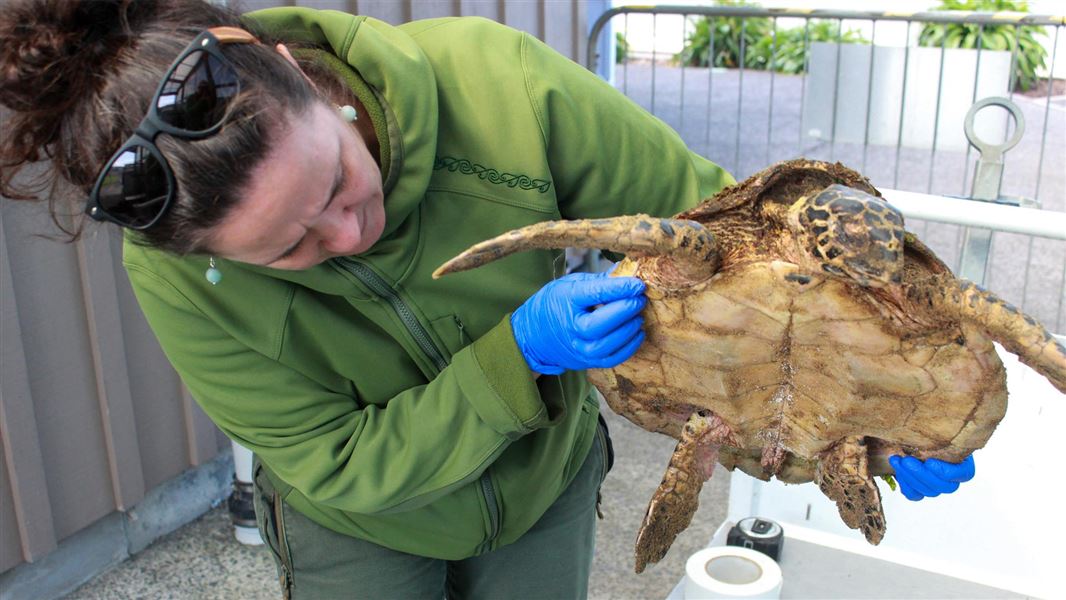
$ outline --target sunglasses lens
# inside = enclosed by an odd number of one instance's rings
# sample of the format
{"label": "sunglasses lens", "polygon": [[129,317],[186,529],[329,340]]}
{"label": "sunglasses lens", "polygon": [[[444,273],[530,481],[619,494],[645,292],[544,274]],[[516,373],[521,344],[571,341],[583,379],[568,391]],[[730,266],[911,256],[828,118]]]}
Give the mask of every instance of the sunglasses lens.
{"label": "sunglasses lens", "polygon": [[127,150],[119,155],[110,165],[100,186],[98,196],[99,206],[112,217],[123,222],[127,226],[135,229],[145,227],[154,221],[163,210],[168,196],[168,179],[160,163],[152,153],[146,148],[138,146]]}
{"label": "sunglasses lens", "polygon": [[197,50],[187,56],[175,67],[166,81],[157,101],[156,109],[161,119],[170,126],[189,132],[198,132],[210,129],[222,121],[230,101],[239,91],[237,75],[231,66],[219,60],[209,53]]}

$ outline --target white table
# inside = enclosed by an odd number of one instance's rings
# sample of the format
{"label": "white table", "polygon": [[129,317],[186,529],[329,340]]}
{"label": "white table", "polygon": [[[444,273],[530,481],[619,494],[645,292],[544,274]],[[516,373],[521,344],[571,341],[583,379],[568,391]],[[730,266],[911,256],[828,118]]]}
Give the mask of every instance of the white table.
{"label": "white table", "polygon": [[[1015,593],[851,552],[819,543],[817,532],[787,523],[781,523],[786,538],[778,561],[783,573],[782,599],[933,599],[1009,599],[1027,597]],[[725,545],[726,537],[734,522],[727,520],[717,530],[708,547]],[[686,577],[682,577],[666,600],[683,600]]]}

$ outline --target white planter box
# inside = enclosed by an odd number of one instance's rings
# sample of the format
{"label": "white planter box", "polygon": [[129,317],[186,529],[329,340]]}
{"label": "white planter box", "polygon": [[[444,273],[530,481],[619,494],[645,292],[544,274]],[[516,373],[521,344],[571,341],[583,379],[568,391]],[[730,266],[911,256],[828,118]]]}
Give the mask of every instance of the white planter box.
{"label": "white planter box", "polygon": [[[906,48],[857,44],[840,44],[839,58],[837,44],[817,42],[811,45],[810,64],[802,126],[808,136],[828,141],[896,146],[898,140],[904,147],[931,148],[936,127],[936,149],[962,151],[968,144],[963,129],[964,116],[974,101],[990,96],[1006,96],[1008,92],[1011,56],[1007,51],[981,51],[979,72],[976,50],[950,49],[944,51],[943,79],[939,84],[941,49],[911,46],[908,57]],[[975,129],[982,139],[993,142],[1006,140],[1008,116],[1004,109],[982,110],[975,119]],[[940,92],[939,125],[935,124],[938,88]],[[838,93],[835,126],[833,122],[834,91]],[[904,65],[906,59],[906,96],[904,100]],[[871,47],[874,51],[871,87]],[[870,118],[867,131],[867,106]],[[901,113],[904,124],[900,130]]]}

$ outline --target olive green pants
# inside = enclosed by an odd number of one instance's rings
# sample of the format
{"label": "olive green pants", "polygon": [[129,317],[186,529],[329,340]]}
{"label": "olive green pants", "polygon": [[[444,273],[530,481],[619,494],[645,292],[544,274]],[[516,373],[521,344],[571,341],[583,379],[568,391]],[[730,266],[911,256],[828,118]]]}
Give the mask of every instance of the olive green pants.
{"label": "olive green pants", "polygon": [[526,534],[514,543],[483,555],[457,561],[438,560],[399,552],[322,527],[279,500],[262,469],[256,468],[254,501],[260,531],[275,560],[284,597],[299,600],[311,599],[336,600],[354,598],[387,599],[554,599],[586,599],[595,538],[598,489],[613,458],[605,423],[601,419],[596,438],[579,473],[561,496]]}

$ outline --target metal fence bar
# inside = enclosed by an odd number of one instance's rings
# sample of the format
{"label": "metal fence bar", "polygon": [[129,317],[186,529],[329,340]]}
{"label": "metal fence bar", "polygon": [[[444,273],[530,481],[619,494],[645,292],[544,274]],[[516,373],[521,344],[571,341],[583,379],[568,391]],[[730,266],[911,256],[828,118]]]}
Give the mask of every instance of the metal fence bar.
{"label": "metal fence bar", "polygon": [[[1047,137],[1047,132],[1053,85],[1053,77],[1057,56],[1059,37],[1062,26],[1056,26],[1055,35],[1052,45],[1052,51],[1051,64],[1048,70],[1049,78],[1045,100],[1045,108],[1043,120],[1041,140],[1033,198],[1039,203],[1040,188]],[[1056,312],[1056,331],[1062,331],[1062,321],[1063,317],[1062,310],[1063,296],[1066,296],[1066,258],[1064,261],[1063,290],[1058,299],[1058,306]],[[1027,259],[1024,280],[1027,284],[1029,280],[1029,271],[1033,249],[1034,241],[1031,237],[1028,241],[1026,255]],[[1021,305],[1024,306],[1028,298],[1028,285],[1024,285],[1022,293]]]}
{"label": "metal fence bar", "polygon": [[874,20],[872,26],[870,56],[868,68],[868,80],[864,132],[863,152],[861,166],[862,171],[865,172],[866,168],[868,152],[873,90],[874,70],[876,51],[876,30],[878,21]]}
{"label": "metal fence bar", "polygon": [[746,46],[745,42],[746,32],[746,18],[741,18],[740,50],[739,59],[737,113],[736,133],[734,152],[734,163],[733,161],[734,172],[740,172],[740,153],[739,153],[741,134],[741,124],[742,122],[741,113],[743,101],[743,80]]}
{"label": "metal fence bar", "polygon": [[927,187],[927,192],[931,193],[932,189],[934,168],[939,128],[944,69],[947,35],[943,35],[941,45],[939,63],[937,94],[935,108],[933,129],[931,147],[929,173]]}
{"label": "metal fence bar", "polygon": [[656,52],[657,44],[655,43],[657,39],[657,22],[658,14],[653,15],[652,37],[653,41],[652,55],[651,90],[651,113],[655,115],[656,83],[656,71],[657,59]]}
{"label": "metal fence bar", "polygon": [[1062,289],[1058,299],[1055,331],[1061,332],[1064,330],[1063,325],[1063,302],[1066,297],[1066,260],[1064,260],[1063,268]]}
{"label": "metal fence bar", "polygon": [[1016,73],[1017,57],[1018,49],[1020,45],[1018,41],[1019,40],[1020,26],[1016,24],[1014,27],[1014,32],[1015,36],[1011,54],[1011,58],[1009,70],[1008,94],[1008,99],[1013,100],[1014,93],[1017,82]]}
{"label": "metal fence bar", "polygon": [[829,160],[833,162],[834,156],[836,132],[837,116],[840,76],[840,68],[842,45],[842,19],[837,19],[837,37],[835,63],[835,72],[833,90],[833,97],[831,118]]}
{"label": "metal fence bar", "polygon": [[775,74],[776,70],[774,66],[776,60],[777,40],[777,17],[772,18],[772,41],[770,62],[769,66],[770,72],[770,79],[769,100],[767,126],[767,137],[765,159],[765,163],[770,164],[770,149],[772,145],[773,117],[773,110]]}
{"label": "metal fence bar", "polygon": [[[1014,27],[1014,33],[1015,37],[1011,53],[1011,57],[1008,75],[1008,99],[1013,101],[1017,81],[1016,74],[1017,57],[1018,49],[1020,45],[1019,41],[1020,26],[1016,24]],[[1004,156],[1003,161],[1004,165],[1004,169],[1000,174],[1000,187],[1002,187],[1002,182],[1006,169],[1007,157]],[[1009,139],[1010,131],[1005,131],[1005,139]]]}
{"label": "metal fence bar", "polygon": [[800,115],[798,121],[798,130],[797,155],[803,154],[803,116],[805,108],[805,103],[807,83],[807,79],[809,70],[810,52],[809,38],[810,26],[810,18],[806,18],[804,28],[804,66],[801,85],[800,108]]}
{"label": "metal fence bar", "polygon": [[912,21],[907,21],[906,38],[907,42],[904,53],[903,74],[902,91],[900,103],[900,114],[896,146],[895,167],[893,181],[893,187],[897,186],[898,182],[905,114],[905,110],[907,91],[908,71],[910,52],[910,38]]}
{"label": "metal fence bar", "polygon": [[1028,286],[1032,254],[1034,242],[1034,238],[1030,237],[1027,244],[1025,266],[1023,280],[1025,283],[1022,288],[1022,293],[1020,305],[1024,306],[1026,304],[1028,292]]}
{"label": "metal fence bar", "polygon": [[[687,61],[682,50],[681,61],[680,98],[679,117],[679,133],[684,131],[685,101],[685,73]],[[686,38],[685,37],[686,26],[688,21],[688,14],[683,15],[681,27],[682,39]]]}
{"label": "metal fence bar", "polygon": [[[623,94],[628,96],[628,82],[629,84],[628,67],[629,63],[628,56],[628,47],[626,50],[627,55],[623,62],[623,73],[624,79],[623,90]],[[623,39],[628,40],[629,30],[628,23],[629,25],[629,14],[628,12],[624,14]],[[591,61],[592,59],[592,51],[590,50],[589,55]],[[593,38],[590,35],[590,43]]]}
{"label": "metal fence bar", "polygon": [[[937,92],[934,113],[934,124],[933,128],[929,161],[929,172],[926,189],[928,193],[932,193],[932,189],[934,177],[934,168],[936,161],[936,154],[939,132],[941,100],[942,100],[944,68],[945,60],[947,35],[943,35],[941,41],[940,54],[939,58]],[[924,221],[921,223],[922,229],[922,238],[928,233],[928,222]]]}
{"label": "metal fence bar", "polygon": [[992,273],[991,269],[993,261],[990,259],[994,255],[998,236],[996,231],[991,231],[988,236],[989,238],[986,258],[985,258],[980,282],[976,282],[991,287],[992,283]]}
{"label": "metal fence bar", "polygon": [[[979,81],[983,42],[984,24],[980,25],[977,40],[974,81],[971,99],[971,104],[976,102],[977,98],[977,90]],[[970,164],[971,145],[967,144],[965,152],[962,175],[963,175],[961,195],[966,195],[966,191]],[[960,227],[956,233],[956,247],[961,261],[963,252],[964,234],[964,228]],[[954,268],[958,270],[959,264]],[[975,165],[975,177],[977,167]]]}
{"label": "metal fence bar", "polygon": [[[1039,200],[1042,171],[1047,138],[1047,132],[1049,117],[1049,111],[1051,104],[1053,81],[1048,81],[1047,92],[1045,99],[1045,107],[1040,150],[1037,169],[1035,186],[1033,198]],[[1049,74],[1053,74],[1056,62],[1059,37],[1059,33],[1062,29],[1061,26],[1055,28],[1055,36],[1053,45],[1052,60],[1049,70]]]}
{"label": "metal fence bar", "polygon": [[898,209],[908,218],[946,223],[975,228],[992,229],[999,232],[1023,234],[1053,240],[1066,241],[1066,213],[987,202],[977,202],[967,199],[927,194],[887,188],[880,189],[887,201]]}
{"label": "metal fence bar", "polygon": [[[983,42],[984,24],[982,24],[979,29],[977,38],[976,55],[975,74],[972,94],[971,99],[971,104],[975,103],[977,99],[977,91],[980,74],[980,68]],[[971,147],[967,145],[965,154],[962,185],[960,194],[966,195]]]}
{"label": "metal fence bar", "polygon": [[713,17],[708,17],[709,38],[708,59],[708,90],[707,95],[708,99],[707,108],[707,116],[705,138],[705,142],[709,148],[710,142],[710,127],[711,129],[713,94],[712,96],[713,87],[714,55],[715,29]]}

